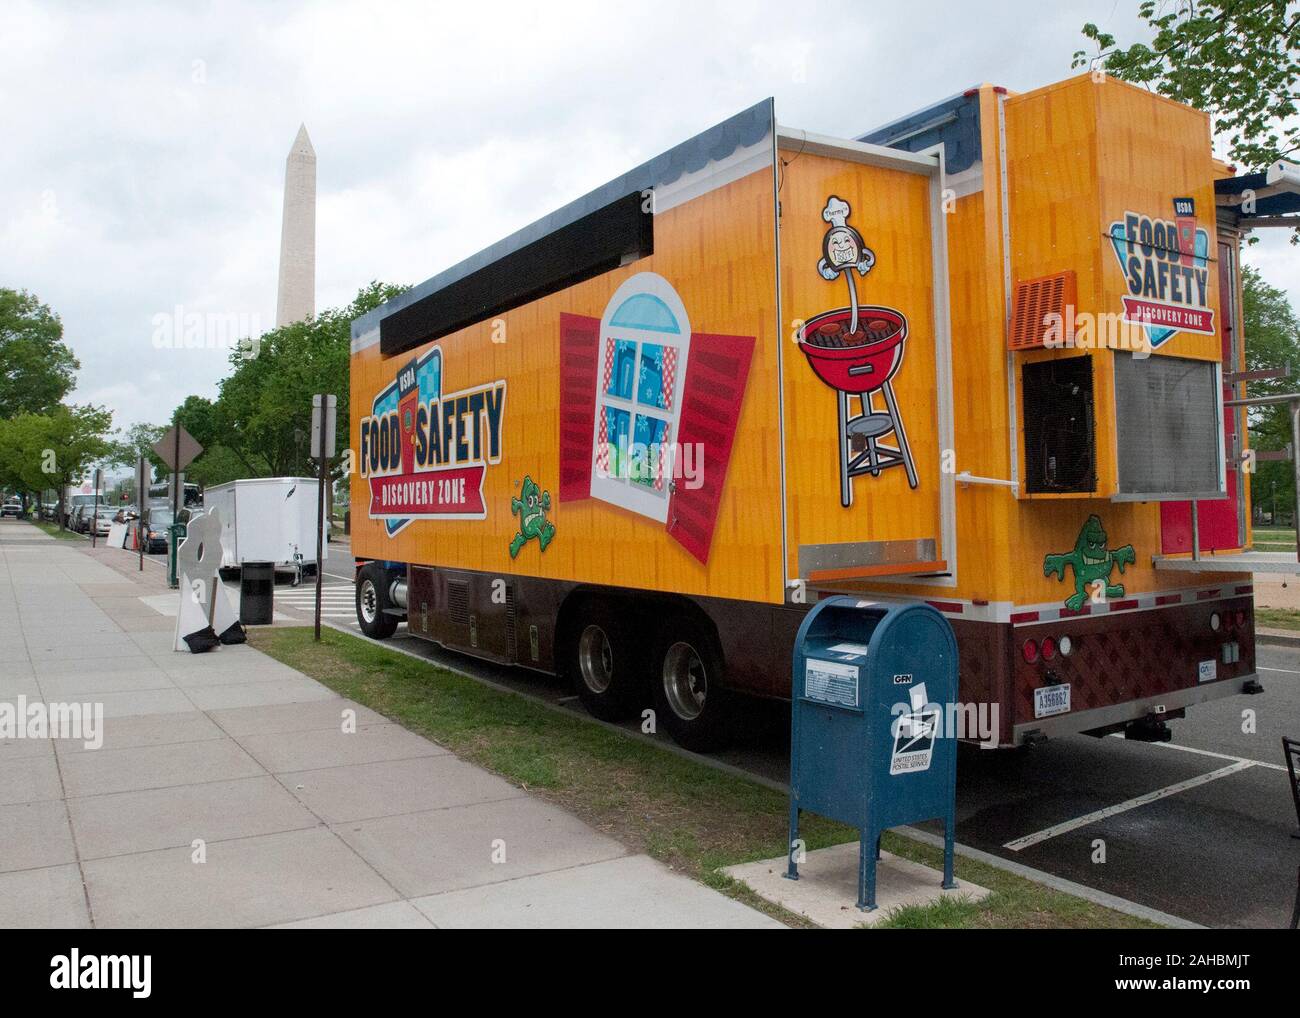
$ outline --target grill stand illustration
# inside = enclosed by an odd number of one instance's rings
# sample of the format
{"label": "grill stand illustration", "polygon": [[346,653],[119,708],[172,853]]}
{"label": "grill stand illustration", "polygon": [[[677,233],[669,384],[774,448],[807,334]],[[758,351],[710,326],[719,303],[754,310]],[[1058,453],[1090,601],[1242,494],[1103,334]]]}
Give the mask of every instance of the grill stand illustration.
{"label": "grill stand illustration", "polygon": [[[850,507],[853,499],[852,478],[869,473],[877,478],[884,469],[900,465],[905,467],[910,488],[917,488],[918,479],[891,382],[887,379],[879,388],[885,404],[885,412],[876,412],[873,403],[873,392],[858,393],[862,409],[860,414],[849,416],[851,393],[842,390],[838,392],[839,453],[842,506]],[[895,438],[895,446],[885,445],[879,440],[892,432]],[[853,451],[855,440],[860,440],[866,448],[855,455]]]}
{"label": "grill stand illustration", "polygon": [[[903,465],[911,488],[917,488],[918,478],[891,381],[902,363],[907,333],[907,320],[899,310],[878,306],[859,306],[853,272],[864,276],[875,264],[875,254],[866,247],[860,234],[845,222],[851,211],[849,204],[832,194],[821,216],[831,225],[823,241],[823,256],[818,265],[818,273],[829,282],[842,275],[849,289],[850,306],[816,315],[804,324],[799,335],[800,346],[817,376],[837,393],[839,469],[842,507],[850,507],[853,500],[852,478],[869,473],[876,478],[887,468]],[[856,395],[862,412],[851,416],[850,401]],[[884,402],[883,413],[875,406],[874,393],[880,392]],[[887,445],[881,440],[892,434],[895,444]]]}

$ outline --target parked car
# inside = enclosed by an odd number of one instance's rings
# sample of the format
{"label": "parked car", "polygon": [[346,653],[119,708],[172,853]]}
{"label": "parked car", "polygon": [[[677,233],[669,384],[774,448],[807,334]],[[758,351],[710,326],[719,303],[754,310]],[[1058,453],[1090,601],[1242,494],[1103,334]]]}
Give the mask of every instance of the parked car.
{"label": "parked car", "polygon": [[[169,533],[168,529],[174,520],[170,505],[149,506],[144,513],[144,523],[146,534],[146,551],[150,553],[165,553],[168,549]],[[196,516],[189,508],[181,508],[178,522],[187,526]]]}
{"label": "parked car", "polygon": [[0,518],[20,518],[22,511],[22,505],[20,500],[16,499],[10,499],[0,506]]}
{"label": "parked car", "polygon": [[[106,536],[110,531],[116,512],[112,507],[101,506],[94,514],[93,524],[97,536]],[[90,528],[91,522],[88,516],[87,525],[87,532]]]}
{"label": "parked car", "polygon": [[83,534],[89,534],[91,522],[95,515],[95,505],[86,503],[76,506],[73,511],[69,528]]}
{"label": "parked car", "polygon": [[56,502],[48,502],[43,504],[40,511],[42,519],[51,522],[56,520],[58,507]]}

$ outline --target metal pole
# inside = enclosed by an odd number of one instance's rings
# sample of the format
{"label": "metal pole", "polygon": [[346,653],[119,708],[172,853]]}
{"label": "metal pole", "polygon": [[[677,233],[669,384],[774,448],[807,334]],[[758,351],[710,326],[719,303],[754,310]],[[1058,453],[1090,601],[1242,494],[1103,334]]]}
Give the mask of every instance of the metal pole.
{"label": "metal pole", "polygon": [[93,505],[94,509],[91,520],[90,531],[92,539],[92,548],[97,547],[97,523],[99,499],[99,488],[101,480],[101,471],[97,468],[94,473],[93,477],[94,487],[94,498]]}
{"label": "metal pole", "polygon": [[1198,501],[1196,499],[1191,499],[1192,548],[1192,560],[1200,562]]}
{"label": "metal pole", "polygon": [[[137,512],[136,535],[138,550],[138,571],[143,571],[144,543],[142,539],[141,530],[143,523],[143,515],[146,496],[141,490],[137,490]],[[145,458],[142,454],[138,459],[136,481],[136,488],[140,489],[145,476]]]}
{"label": "metal pole", "polygon": [[1296,501],[1296,508],[1293,512],[1293,523],[1297,532],[1297,561],[1300,561],[1300,400],[1294,400],[1290,403],[1292,430],[1292,448],[1293,476],[1295,481]]}
{"label": "metal pole", "polygon": [[181,496],[179,464],[180,426],[178,421],[174,426],[174,441],[172,485],[172,522],[169,528],[170,559],[169,564],[169,585],[173,588],[179,587],[178,563],[178,540],[177,529]]}
{"label": "metal pole", "polygon": [[320,639],[323,572],[322,567],[327,459],[325,455],[326,432],[328,405],[328,394],[322,393],[320,397],[319,446],[315,451],[318,457],[318,510],[316,556],[316,577],[314,638],[318,643]]}

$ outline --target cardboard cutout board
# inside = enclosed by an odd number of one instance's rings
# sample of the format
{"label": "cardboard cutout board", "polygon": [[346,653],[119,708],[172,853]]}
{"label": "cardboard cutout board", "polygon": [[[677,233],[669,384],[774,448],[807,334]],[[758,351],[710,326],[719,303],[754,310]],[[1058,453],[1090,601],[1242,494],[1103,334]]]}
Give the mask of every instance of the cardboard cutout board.
{"label": "cardboard cutout board", "polygon": [[181,598],[178,612],[174,643],[174,650],[203,653],[222,643],[242,643],[247,638],[229,601],[218,574],[222,559],[222,525],[219,513],[215,509],[195,519],[189,526],[186,537],[177,550],[177,568]]}

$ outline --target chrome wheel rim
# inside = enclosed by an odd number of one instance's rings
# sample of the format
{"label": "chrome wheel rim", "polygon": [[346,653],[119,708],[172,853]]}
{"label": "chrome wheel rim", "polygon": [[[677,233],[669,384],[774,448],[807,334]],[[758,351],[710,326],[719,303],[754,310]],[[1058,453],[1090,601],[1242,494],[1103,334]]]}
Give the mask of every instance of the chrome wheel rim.
{"label": "chrome wheel rim", "polygon": [[364,579],[361,584],[359,592],[359,610],[363,621],[368,624],[374,623],[378,615],[378,595],[374,583],[369,579]]}
{"label": "chrome wheel rim", "polygon": [[614,668],[612,645],[605,631],[597,625],[588,625],[584,630],[579,641],[579,669],[583,683],[592,693],[603,694],[608,690],[613,680]]}
{"label": "chrome wheel rim", "polygon": [[700,656],[690,644],[679,641],[670,647],[665,656],[662,674],[663,688],[669,706],[678,717],[688,721],[697,719],[703,712],[707,698],[708,686],[707,672]]}

